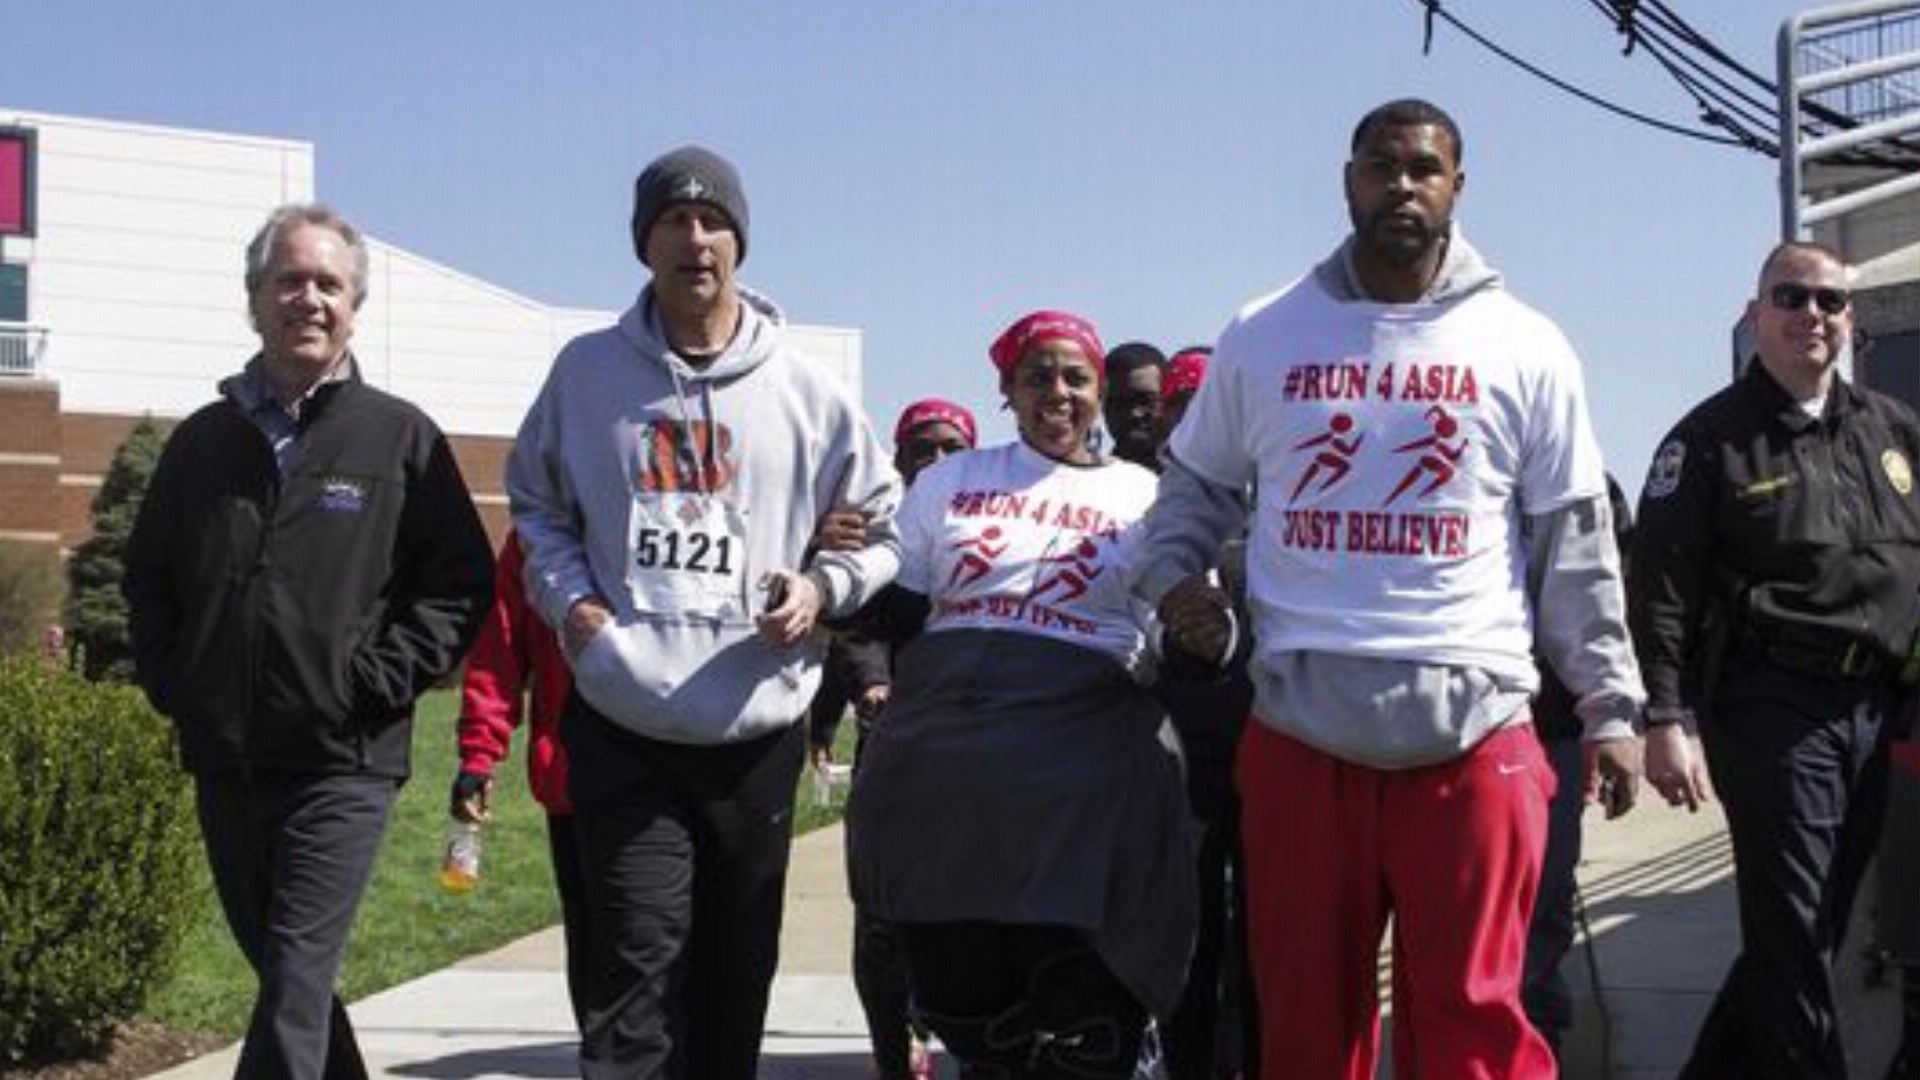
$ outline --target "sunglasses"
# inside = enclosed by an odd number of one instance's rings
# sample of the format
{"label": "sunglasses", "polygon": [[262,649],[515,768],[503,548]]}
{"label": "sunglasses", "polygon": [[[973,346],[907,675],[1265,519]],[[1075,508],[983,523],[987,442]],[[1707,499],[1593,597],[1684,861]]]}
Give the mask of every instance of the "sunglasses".
{"label": "sunglasses", "polygon": [[1800,312],[1811,298],[1820,313],[1829,316],[1839,315],[1849,308],[1851,300],[1850,293],[1843,289],[1828,287],[1813,287],[1791,282],[1781,282],[1772,286],[1768,294],[1769,303],[1774,309],[1786,312]]}

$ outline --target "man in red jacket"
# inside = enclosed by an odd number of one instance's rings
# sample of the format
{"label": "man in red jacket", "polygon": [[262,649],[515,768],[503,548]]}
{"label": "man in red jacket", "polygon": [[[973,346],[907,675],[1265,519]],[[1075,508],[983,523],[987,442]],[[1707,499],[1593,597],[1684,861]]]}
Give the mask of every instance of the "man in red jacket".
{"label": "man in red jacket", "polygon": [[451,792],[450,811],[456,820],[479,823],[489,816],[495,766],[508,756],[513,732],[523,718],[523,703],[530,695],[530,742],[526,753],[531,793],[547,812],[550,852],[561,905],[570,1001],[578,1023],[592,995],[591,964],[587,963],[586,910],[572,822],[565,752],[558,725],[572,679],[552,630],[529,609],[522,581],[524,558],[515,533],[509,532],[498,555],[493,604],[468,655],[457,734],[460,767]]}

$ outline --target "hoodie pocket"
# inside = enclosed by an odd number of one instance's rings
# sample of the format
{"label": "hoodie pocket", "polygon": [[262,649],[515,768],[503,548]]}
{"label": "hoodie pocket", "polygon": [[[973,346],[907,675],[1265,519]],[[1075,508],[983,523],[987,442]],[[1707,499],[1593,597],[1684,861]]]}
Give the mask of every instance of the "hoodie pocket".
{"label": "hoodie pocket", "polygon": [[625,711],[620,706],[632,692],[633,677],[618,645],[619,629],[614,623],[608,622],[595,632],[572,661],[574,684],[584,698],[604,715],[615,716]]}

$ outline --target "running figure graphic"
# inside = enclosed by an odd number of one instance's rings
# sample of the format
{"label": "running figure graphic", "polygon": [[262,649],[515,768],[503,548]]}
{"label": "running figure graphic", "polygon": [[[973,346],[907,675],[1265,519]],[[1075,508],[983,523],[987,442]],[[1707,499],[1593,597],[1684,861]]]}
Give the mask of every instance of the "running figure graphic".
{"label": "running figure graphic", "polygon": [[1092,537],[1082,539],[1070,552],[1042,560],[1042,566],[1058,568],[1051,576],[1043,579],[1028,598],[1029,602],[1036,601],[1058,587],[1062,594],[1055,603],[1066,604],[1087,592],[1093,580],[1103,572],[1104,568],[1097,564],[1098,546]]}
{"label": "running figure graphic", "polygon": [[966,551],[953,570],[947,584],[949,590],[958,589],[978,581],[992,572],[994,560],[1007,550],[1008,544],[999,525],[989,525],[977,536],[955,542],[950,548]]}
{"label": "running figure graphic", "polygon": [[1354,421],[1350,414],[1342,412],[1332,415],[1328,430],[1293,447],[1294,452],[1324,446],[1316,454],[1294,489],[1291,499],[1297,501],[1302,493],[1317,477],[1321,478],[1315,493],[1325,492],[1344,479],[1352,468],[1352,459],[1364,441],[1365,435],[1349,436],[1354,427]]}
{"label": "running figure graphic", "polygon": [[1464,439],[1450,445],[1447,440],[1453,439],[1459,433],[1459,424],[1443,407],[1436,405],[1429,408],[1424,415],[1432,424],[1433,434],[1397,447],[1395,453],[1421,453],[1419,458],[1382,505],[1390,505],[1424,474],[1433,477],[1418,495],[1424,498],[1451,480],[1467,445]]}

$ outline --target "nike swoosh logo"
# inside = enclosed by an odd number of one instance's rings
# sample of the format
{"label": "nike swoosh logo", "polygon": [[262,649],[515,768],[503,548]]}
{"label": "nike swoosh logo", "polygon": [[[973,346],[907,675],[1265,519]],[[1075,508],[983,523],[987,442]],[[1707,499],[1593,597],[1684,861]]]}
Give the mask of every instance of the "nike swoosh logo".
{"label": "nike swoosh logo", "polygon": [[1510,775],[1520,773],[1526,771],[1526,766],[1518,764],[1509,764],[1503,763],[1498,766],[1498,770],[1501,775]]}

